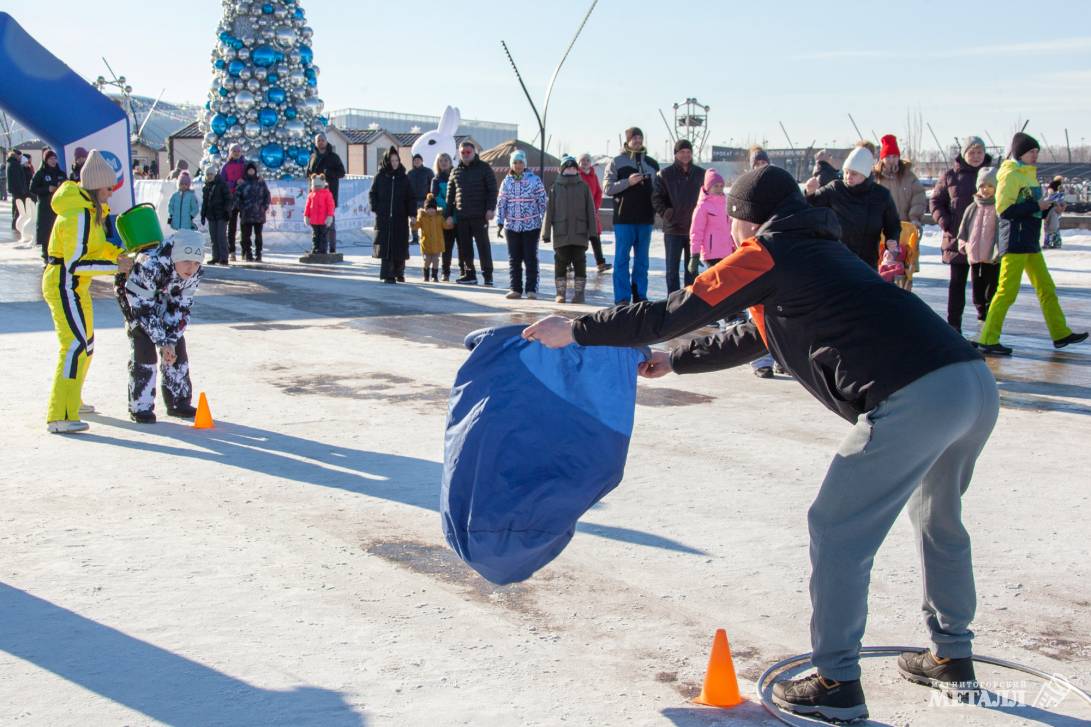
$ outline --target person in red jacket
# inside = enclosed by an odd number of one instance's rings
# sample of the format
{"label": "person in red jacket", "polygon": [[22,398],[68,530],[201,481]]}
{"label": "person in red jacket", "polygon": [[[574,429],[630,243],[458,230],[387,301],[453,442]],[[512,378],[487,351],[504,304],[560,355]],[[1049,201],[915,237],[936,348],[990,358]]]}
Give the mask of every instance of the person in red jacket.
{"label": "person in red jacket", "polygon": [[312,226],[313,236],[312,254],[327,254],[327,236],[329,227],[333,224],[335,208],[335,204],[324,175],[317,174],[311,177],[311,189],[305,206],[304,215],[308,222]]}
{"label": "person in red jacket", "polygon": [[596,213],[596,234],[590,237],[590,242],[595,258],[598,272],[602,273],[612,270],[612,265],[606,262],[602,249],[601,236],[602,231],[601,220],[597,213],[601,206],[603,195],[603,191],[593,164],[593,160],[590,154],[584,152],[578,160],[580,178],[590,187]]}

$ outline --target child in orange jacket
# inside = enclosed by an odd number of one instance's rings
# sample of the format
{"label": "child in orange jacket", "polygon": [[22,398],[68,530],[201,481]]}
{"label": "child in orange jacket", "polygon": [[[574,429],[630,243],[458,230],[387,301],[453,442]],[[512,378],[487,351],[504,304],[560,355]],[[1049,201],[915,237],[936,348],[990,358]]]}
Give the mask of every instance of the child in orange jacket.
{"label": "child in orange jacket", "polygon": [[327,230],[333,223],[335,211],[335,203],[332,195],[327,186],[325,175],[317,174],[311,177],[311,188],[304,211],[304,216],[311,225],[313,232],[312,254],[327,254]]}

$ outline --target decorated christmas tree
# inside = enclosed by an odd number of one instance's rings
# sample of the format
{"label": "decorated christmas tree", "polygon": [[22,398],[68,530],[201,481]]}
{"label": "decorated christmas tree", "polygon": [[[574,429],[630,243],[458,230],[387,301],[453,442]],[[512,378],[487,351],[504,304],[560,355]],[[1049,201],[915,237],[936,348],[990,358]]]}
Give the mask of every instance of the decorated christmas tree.
{"label": "decorated christmas tree", "polygon": [[203,166],[224,164],[232,144],[241,144],[248,159],[257,162],[268,177],[304,176],[314,134],[324,129],[329,120],[322,115],[323,103],[317,94],[318,67],[313,64],[312,29],[306,25],[304,9],[295,0],[224,0],[224,14],[218,29],[217,42],[212,51],[213,78],[201,125],[205,134]]}

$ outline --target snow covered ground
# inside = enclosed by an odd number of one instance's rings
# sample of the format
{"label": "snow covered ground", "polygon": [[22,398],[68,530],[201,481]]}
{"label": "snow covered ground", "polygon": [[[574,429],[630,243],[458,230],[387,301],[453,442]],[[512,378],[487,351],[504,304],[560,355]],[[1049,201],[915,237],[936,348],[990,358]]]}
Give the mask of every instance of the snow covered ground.
{"label": "snow covered ground", "polygon": [[[96,283],[96,354],[84,397],[99,408],[88,434],[66,439],[44,433],[44,410],[57,349],[48,312],[39,295],[40,263],[0,241],[0,393],[6,463],[0,493],[0,724],[31,725],[777,725],[755,700],[728,712],[694,706],[715,628],[727,629],[745,693],[767,665],[809,648],[806,511],[836,445],[849,428],[787,379],[759,381],[746,369],[643,383],[626,481],[586,518],[569,549],[526,584],[493,588],[459,563],[444,545],[437,514],[446,393],[465,354],[458,341],[473,327],[534,319],[555,309],[551,301],[505,301],[503,291],[438,285],[382,286],[370,256],[351,253],[345,266],[305,270],[285,254],[260,265],[209,270],[187,338],[197,387],[208,394],[218,428],[201,432],[167,419],[150,428],[128,422],[125,401],[127,344],[109,288]],[[1013,310],[1004,340],[1018,349],[1015,359],[993,362],[1005,404],[966,501],[978,578],[977,651],[1059,673],[1091,689],[1091,583],[1087,446],[1091,432],[1091,346],[1056,354],[1028,289]],[[868,659],[864,684],[875,725],[1078,725],[1091,721],[1091,706],[1068,694],[1058,704],[995,709],[930,705],[931,692],[899,680],[891,659]],[[916,550],[903,517],[876,559],[866,644],[924,644]],[[1075,330],[1091,328],[1091,236],[1067,234],[1065,248],[1047,253]],[[933,229],[916,291],[941,310],[947,293]],[[1041,683],[1013,672],[981,667],[978,674],[1005,695],[1036,701]],[[592,303],[607,303],[609,281],[592,284]],[[653,271],[653,292],[663,291],[661,262]],[[543,290],[553,291],[546,265]]]}

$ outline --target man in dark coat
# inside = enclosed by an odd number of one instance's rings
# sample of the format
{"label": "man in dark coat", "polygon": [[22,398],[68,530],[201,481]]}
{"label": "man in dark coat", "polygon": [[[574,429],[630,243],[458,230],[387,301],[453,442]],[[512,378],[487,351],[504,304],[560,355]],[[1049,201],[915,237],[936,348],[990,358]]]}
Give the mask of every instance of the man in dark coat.
{"label": "man in dark coat", "polygon": [[705,169],[693,164],[693,151],[691,141],[680,138],[674,146],[674,163],[658,172],[658,178],[652,193],[652,205],[663,221],[667,287],[669,294],[682,287],[679,272],[680,263],[684,272],[684,282],[688,287],[696,276],[689,272],[690,252],[690,229],[693,212],[702,187]]}
{"label": "man in dark coat", "polygon": [[43,260],[48,258],[48,245],[56,215],[51,206],[52,197],[62,183],[67,181],[66,174],[60,166],[57,154],[51,149],[46,149],[43,155],[43,164],[36,172],[30,184],[30,191],[37,201],[37,217],[36,240],[41,249]]}
{"label": "man in dark coat", "polygon": [[72,181],[80,182],[80,174],[88,156],[88,152],[86,148],[82,147],[76,147],[73,154],[73,164],[69,178]]}
{"label": "man in dark coat", "polygon": [[[773,684],[773,701],[785,710],[846,722],[868,717],[861,681],[860,650],[867,616],[870,573],[877,550],[907,504],[925,573],[923,617],[930,635],[930,648],[903,652],[897,669],[906,680],[947,690],[976,691],[971,625],[976,605],[970,538],[962,522],[962,498],[998,415],[997,383],[979,354],[916,296],[884,281],[838,242],[840,231],[836,215],[828,209],[808,208],[791,173],[770,165],[743,175],[729,188],[727,203],[738,250],[695,279],[694,284],[663,299],[607,309],[573,320],[553,315],[525,329],[524,337],[555,349],[569,345],[622,347],[648,345],[686,336],[686,341],[669,353],[657,350],[639,369],[644,377],[712,372],[744,364],[769,351],[813,397],[855,426],[835,455],[807,517],[811,540],[812,660],[817,673]],[[691,339],[686,335],[747,306],[753,320],[713,336]]]}
{"label": "man in dark coat", "polygon": [[23,162],[22,154],[17,150],[12,150],[8,157],[6,167],[6,176],[7,186],[12,202],[12,229],[16,230],[16,220],[18,216],[17,201],[29,199],[30,195],[29,186],[30,180]]}
{"label": "man in dark coat", "polygon": [[[408,170],[407,174],[410,186],[413,193],[417,209],[423,208],[426,198],[430,191],[431,183],[435,175],[431,169],[423,165],[423,157],[419,154],[414,154],[412,160],[412,168]],[[419,244],[418,233],[415,228],[412,232],[412,244]]]}
{"label": "man in dark coat", "polygon": [[812,172],[812,176],[817,178],[820,186],[824,186],[840,178],[840,174],[830,161],[829,153],[824,149],[815,153],[815,163]]}
{"label": "man in dark coat", "polygon": [[[344,163],[334,149],[323,132],[315,135],[313,151],[307,166],[307,177],[320,173],[325,176],[328,188],[334,200],[335,206],[339,203],[339,182],[346,174]],[[328,250],[333,254],[336,250],[336,216],[327,233]]]}
{"label": "man in dark coat", "polygon": [[465,262],[465,274],[455,282],[462,284],[477,285],[477,277],[474,268],[474,241],[480,256],[484,285],[493,287],[493,264],[487,224],[494,218],[499,186],[492,168],[480,159],[472,142],[464,141],[459,147],[460,161],[451,174],[447,190],[446,206],[449,223],[455,224],[460,259]]}

